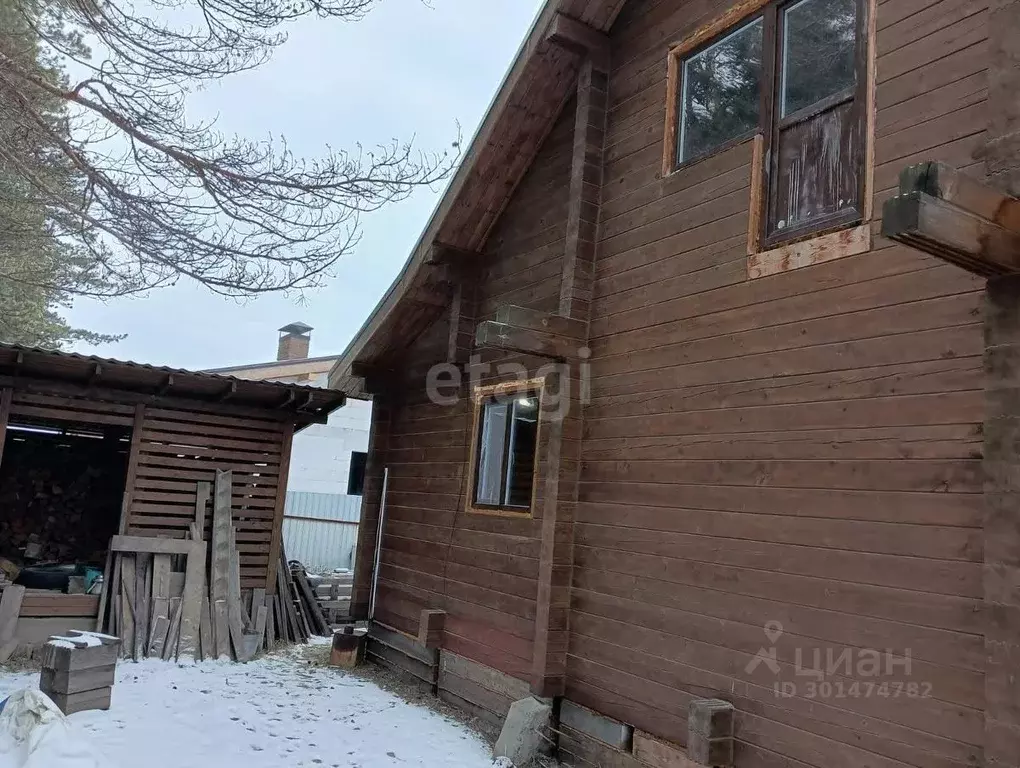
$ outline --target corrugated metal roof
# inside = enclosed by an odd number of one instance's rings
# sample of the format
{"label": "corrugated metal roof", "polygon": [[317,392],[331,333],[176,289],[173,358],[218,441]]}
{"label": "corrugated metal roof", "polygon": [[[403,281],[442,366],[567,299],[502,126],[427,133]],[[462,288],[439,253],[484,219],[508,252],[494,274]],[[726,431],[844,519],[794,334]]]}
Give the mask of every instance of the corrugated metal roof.
{"label": "corrugated metal roof", "polygon": [[140,391],[156,396],[186,397],[271,408],[284,408],[316,419],[344,405],[345,396],[339,391],[302,384],[252,380],[216,373],[189,370],[43,348],[0,343],[0,378],[7,377],[7,385],[32,379],[56,380],[94,387]]}

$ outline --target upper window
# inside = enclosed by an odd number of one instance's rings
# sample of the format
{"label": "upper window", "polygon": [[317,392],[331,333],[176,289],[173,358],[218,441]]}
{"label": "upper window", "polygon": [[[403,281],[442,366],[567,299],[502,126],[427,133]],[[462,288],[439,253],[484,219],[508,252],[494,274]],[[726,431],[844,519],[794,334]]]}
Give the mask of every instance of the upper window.
{"label": "upper window", "polygon": [[678,157],[681,162],[706,154],[722,144],[757,129],[760,121],[760,91],[763,20],[757,19],[688,59],[684,62],[681,119],[679,138]]}
{"label": "upper window", "polygon": [[862,0],[798,0],[767,5],[757,17],[701,48],[682,54],[677,73],[676,145],[673,167],[713,152],[733,140],[761,131],[766,148],[761,239],[768,245],[860,221],[864,173],[863,164],[866,63]]}
{"label": "upper window", "polygon": [[854,87],[856,80],[855,58],[856,38],[856,0],[802,0],[783,10],[782,86],[781,93],[783,117],[818,103],[827,97]]}
{"label": "upper window", "polygon": [[518,393],[483,400],[478,410],[473,498],[474,507],[520,511],[530,510],[536,468],[539,404],[538,396],[528,393]]}

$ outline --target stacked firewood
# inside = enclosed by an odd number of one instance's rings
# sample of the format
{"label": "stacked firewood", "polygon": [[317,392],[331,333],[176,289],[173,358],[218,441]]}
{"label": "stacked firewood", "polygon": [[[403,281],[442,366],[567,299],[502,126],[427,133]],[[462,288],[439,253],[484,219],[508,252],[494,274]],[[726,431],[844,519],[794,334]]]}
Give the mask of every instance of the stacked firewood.
{"label": "stacked firewood", "polygon": [[0,488],[0,554],[21,562],[30,561],[102,564],[102,556],[111,531],[116,529],[123,487],[112,481],[110,473],[100,466],[85,466],[74,468],[78,473],[74,480],[64,483],[58,475],[70,474],[69,469],[61,464],[59,473],[46,464],[4,473]]}

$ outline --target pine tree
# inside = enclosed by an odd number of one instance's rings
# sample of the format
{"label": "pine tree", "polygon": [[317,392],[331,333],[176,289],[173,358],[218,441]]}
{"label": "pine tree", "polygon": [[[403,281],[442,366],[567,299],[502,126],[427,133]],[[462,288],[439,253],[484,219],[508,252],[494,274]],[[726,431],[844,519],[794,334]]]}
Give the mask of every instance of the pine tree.
{"label": "pine tree", "polygon": [[[70,327],[59,312],[69,304],[72,290],[96,288],[86,268],[87,259],[82,253],[74,231],[80,228],[66,212],[49,204],[39,191],[46,188],[69,200],[82,194],[84,179],[51,142],[52,132],[68,138],[68,122],[65,104],[38,88],[24,88],[18,95],[32,106],[30,112],[11,102],[10,93],[0,88],[0,178],[0,341],[57,348],[70,341],[83,340],[96,343],[115,339]],[[0,0],[0,38],[4,52],[52,83],[59,84],[66,80],[55,62],[47,60],[27,19],[13,7],[13,0]],[[45,123],[45,131],[24,116],[32,113]]]}

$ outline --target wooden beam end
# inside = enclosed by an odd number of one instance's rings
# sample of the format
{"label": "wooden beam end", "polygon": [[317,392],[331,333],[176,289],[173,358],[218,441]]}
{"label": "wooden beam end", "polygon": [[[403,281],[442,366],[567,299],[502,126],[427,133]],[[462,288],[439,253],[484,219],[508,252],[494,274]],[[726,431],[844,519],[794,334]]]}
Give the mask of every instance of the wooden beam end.
{"label": "wooden beam end", "polygon": [[545,39],[549,43],[590,58],[595,69],[608,75],[610,68],[610,44],[608,35],[582,22],[558,12],[547,29]]}

